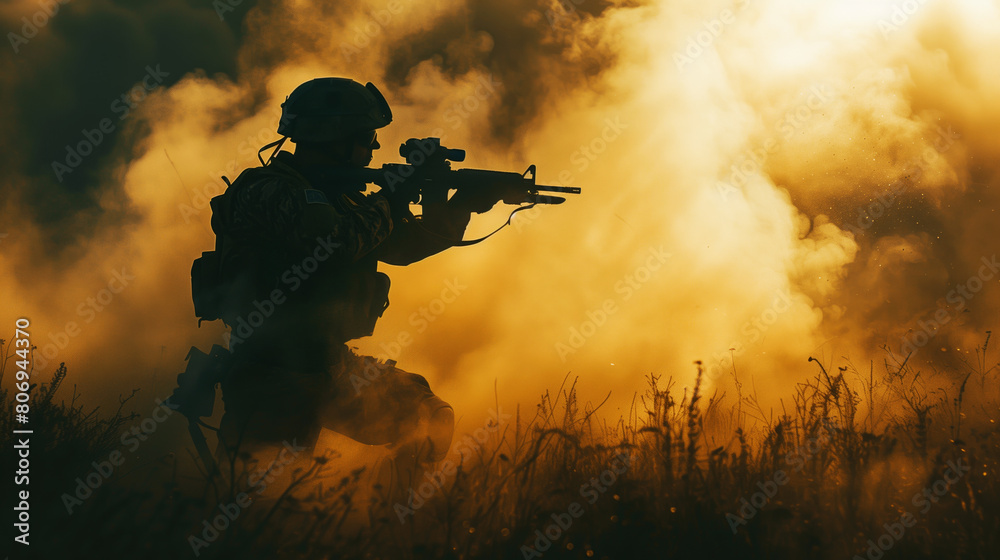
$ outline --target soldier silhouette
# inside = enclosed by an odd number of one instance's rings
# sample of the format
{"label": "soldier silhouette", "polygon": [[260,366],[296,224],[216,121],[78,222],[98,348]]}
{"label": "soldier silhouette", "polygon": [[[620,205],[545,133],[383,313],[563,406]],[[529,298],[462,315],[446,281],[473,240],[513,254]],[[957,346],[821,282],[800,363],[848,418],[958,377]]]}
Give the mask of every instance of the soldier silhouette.
{"label": "soldier silhouette", "polygon": [[[421,217],[412,215],[406,195],[385,190],[364,194],[366,184],[345,180],[343,171],[367,166],[378,148],[377,131],[392,121],[391,109],[376,86],[342,78],[318,78],[299,85],[282,105],[282,116],[277,131],[283,138],[260,149],[275,147],[271,157],[260,167],[245,169],[212,204],[216,249],[194,263],[192,277],[197,315],[205,319],[221,318],[233,328],[226,370],[220,377],[225,410],[219,429],[219,454],[231,459],[237,452],[291,442],[312,450],[323,426],[369,445],[388,445],[395,457],[396,475],[402,479],[446,454],[454,433],[453,407],[433,393],[425,378],[353,352],[345,343],[371,334],[388,303],[389,277],[377,271],[377,262],[406,266],[455,245],[462,238],[472,213],[486,212],[502,198],[502,190],[492,187],[458,190],[451,198],[423,204]],[[294,154],[279,149],[289,138],[295,145]]]}

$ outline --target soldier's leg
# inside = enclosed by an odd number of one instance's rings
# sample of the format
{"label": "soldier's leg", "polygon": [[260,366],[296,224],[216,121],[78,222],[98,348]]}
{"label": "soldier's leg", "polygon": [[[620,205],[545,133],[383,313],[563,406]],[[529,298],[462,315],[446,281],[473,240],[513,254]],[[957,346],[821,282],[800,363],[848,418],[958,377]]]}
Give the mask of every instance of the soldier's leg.
{"label": "soldier's leg", "polygon": [[335,398],[320,409],[320,420],[323,426],[344,434],[360,442],[375,445],[389,445],[393,453],[392,467],[395,494],[405,496],[413,481],[418,480],[426,465],[443,459],[449,449],[454,431],[454,412],[451,406],[432,392],[428,383],[422,376],[403,371],[392,364],[382,364],[371,358],[348,354],[335,381]]}
{"label": "soldier's leg", "polygon": [[331,385],[328,377],[322,375],[298,373],[279,368],[254,365],[242,365],[235,368],[222,385],[225,413],[220,424],[217,458],[224,475],[228,476],[233,470],[235,460],[240,457],[245,459],[233,474],[238,477],[245,468],[255,469],[254,460],[259,464],[269,463],[273,450],[291,446],[296,449],[305,448],[301,458],[307,458],[316,444],[319,434],[318,410],[324,395],[329,398]]}
{"label": "soldier's leg", "polygon": [[433,462],[444,458],[450,445],[454,429],[454,412],[450,405],[432,392],[426,379],[419,375],[407,372],[390,364],[381,363],[372,358],[349,354],[334,381],[334,398],[319,409],[320,421],[324,427],[344,434],[360,442],[375,445],[389,444],[394,447],[417,440],[427,444],[423,458],[424,462]]}

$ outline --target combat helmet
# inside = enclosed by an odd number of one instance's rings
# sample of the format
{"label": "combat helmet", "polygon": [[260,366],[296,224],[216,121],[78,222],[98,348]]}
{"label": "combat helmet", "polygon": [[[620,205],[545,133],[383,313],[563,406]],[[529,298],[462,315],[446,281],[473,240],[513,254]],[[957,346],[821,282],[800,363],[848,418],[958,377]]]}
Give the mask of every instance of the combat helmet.
{"label": "combat helmet", "polygon": [[393,120],[389,105],[379,90],[370,81],[363,86],[352,79],[328,77],[310,80],[298,86],[281,105],[282,113],[277,132],[295,142],[325,142],[349,138],[358,134],[387,126]]}

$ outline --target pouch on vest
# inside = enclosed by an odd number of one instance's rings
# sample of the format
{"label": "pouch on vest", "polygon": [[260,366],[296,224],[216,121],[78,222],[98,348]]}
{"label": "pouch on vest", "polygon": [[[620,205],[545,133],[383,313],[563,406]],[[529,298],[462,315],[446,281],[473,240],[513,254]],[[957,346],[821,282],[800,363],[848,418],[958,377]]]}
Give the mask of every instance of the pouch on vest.
{"label": "pouch on vest", "polygon": [[377,322],[388,306],[389,276],[378,272],[367,272],[351,276],[346,284],[340,287],[331,316],[337,326],[336,331],[343,342],[372,335]]}
{"label": "pouch on vest", "polygon": [[370,310],[370,316],[372,320],[372,331],[374,331],[375,322],[381,317],[389,305],[388,294],[390,287],[390,279],[385,273],[376,272],[375,276],[373,280],[374,287]]}
{"label": "pouch on vest", "polygon": [[192,293],[196,315],[199,319],[199,325],[202,320],[213,321],[221,318],[223,301],[226,296],[221,274],[221,266],[219,254],[215,251],[202,252],[201,257],[193,261],[191,272]]}
{"label": "pouch on vest", "polygon": [[377,322],[389,305],[388,295],[390,284],[390,278],[382,273],[376,272],[364,279],[365,285],[363,289],[366,305],[360,310],[362,315],[359,319],[361,323],[361,336],[372,336]]}

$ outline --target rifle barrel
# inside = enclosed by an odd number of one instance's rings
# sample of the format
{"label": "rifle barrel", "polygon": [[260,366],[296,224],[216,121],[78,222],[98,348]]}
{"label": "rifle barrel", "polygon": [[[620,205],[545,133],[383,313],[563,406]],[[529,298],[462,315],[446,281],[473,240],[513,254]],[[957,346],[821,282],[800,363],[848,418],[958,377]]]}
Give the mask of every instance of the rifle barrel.
{"label": "rifle barrel", "polygon": [[551,192],[560,192],[574,194],[581,194],[581,187],[556,186],[536,185],[534,187],[535,190]]}

